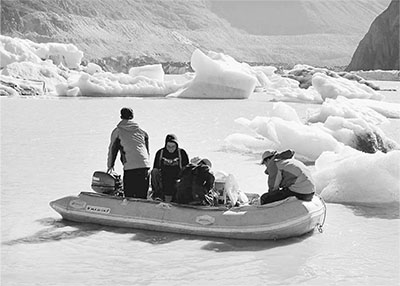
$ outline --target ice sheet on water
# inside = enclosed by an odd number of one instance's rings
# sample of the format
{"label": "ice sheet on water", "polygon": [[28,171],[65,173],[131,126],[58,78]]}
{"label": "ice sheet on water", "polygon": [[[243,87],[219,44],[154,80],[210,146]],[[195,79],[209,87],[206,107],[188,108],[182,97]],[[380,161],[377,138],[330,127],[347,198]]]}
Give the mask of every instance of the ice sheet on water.
{"label": "ice sheet on water", "polygon": [[344,148],[341,152],[337,153],[331,152],[324,152],[317,160],[315,164],[316,170],[313,175],[316,183],[317,190],[327,202],[353,204],[369,204],[367,205],[399,203],[400,189],[400,152],[398,150],[386,153],[379,152],[371,154],[360,152],[350,148]]}

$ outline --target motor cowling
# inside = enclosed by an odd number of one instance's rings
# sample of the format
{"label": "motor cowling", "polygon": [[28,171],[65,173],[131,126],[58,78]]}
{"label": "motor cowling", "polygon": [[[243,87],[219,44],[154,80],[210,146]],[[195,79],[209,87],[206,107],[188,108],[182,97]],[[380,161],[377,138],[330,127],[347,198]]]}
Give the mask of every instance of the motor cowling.
{"label": "motor cowling", "polygon": [[93,174],[92,178],[92,182],[91,186],[94,191],[98,193],[107,194],[111,194],[113,195],[122,192],[122,183],[121,176],[115,173],[109,173],[101,171],[95,171]]}

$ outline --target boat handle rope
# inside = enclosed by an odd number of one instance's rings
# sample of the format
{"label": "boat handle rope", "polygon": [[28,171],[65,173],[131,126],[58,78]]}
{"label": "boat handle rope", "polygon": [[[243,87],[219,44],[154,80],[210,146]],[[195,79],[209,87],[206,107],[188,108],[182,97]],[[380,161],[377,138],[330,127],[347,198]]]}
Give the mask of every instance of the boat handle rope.
{"label": "boat handle rope", "polygon": [[323,198],[318,194],[314,194],[318,197],[319,197],[322,202],[324,206],[324,216],[322,222],[323,223],[318,223],[316,226],[318,231],[321,233],[323,233],[323,228],[322,228],[325,222],[326,218],[327,209],[326,204]]}

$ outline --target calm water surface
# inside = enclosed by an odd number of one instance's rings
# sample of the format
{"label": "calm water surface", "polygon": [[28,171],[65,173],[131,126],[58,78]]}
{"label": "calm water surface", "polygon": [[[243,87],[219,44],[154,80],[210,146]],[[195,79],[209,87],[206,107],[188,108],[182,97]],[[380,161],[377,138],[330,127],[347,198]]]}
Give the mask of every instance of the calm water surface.
{"label": "calm water surface", "polygon": [[[302,237],[272,242],[261,242],[207,238],[79,224],[64,221],[48,205],[49,201],[68,195],[76,195],[81,191],[90,189],[91,177],[94,170],[105,170],[107,150],[110,133],[119,120],[118,113],[121,106],[131,106],[135,111],[137,120],[150,135],[150,147],[153,155],[164,143],[165,134],[172,132],[177,134],[181,145],[192,156],[206,156],[212,160],[215,169],[233,173],[244,191],[260,193],[265,192],[265,177],[256,157],[246,154],[227,153],[223,147],[224,139],[230,134],[248,132],[233,121],[239,117],[251,118],[264,115],[272,108],[272,103],[260,98],[245,101],[227,100],[180,100],[121,98],[55,98],[51,99],[1,98],[1,285],[240,285],[399,285],[400,250],[399,243],[399,208],[377,208],[328,204],[328,211],[323,233],[315,232]],[[388,136],[399,142],[399,122],[391,119],[392,124],[384,128]],[[311,105],[291,104],[302,117]],[[398,101],[398,96],[388,100]]]}

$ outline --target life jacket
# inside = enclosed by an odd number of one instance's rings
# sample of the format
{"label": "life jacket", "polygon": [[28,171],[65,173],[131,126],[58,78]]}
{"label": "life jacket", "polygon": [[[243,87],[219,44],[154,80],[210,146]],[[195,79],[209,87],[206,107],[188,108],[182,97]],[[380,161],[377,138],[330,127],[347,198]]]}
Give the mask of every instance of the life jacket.
{"label": "life jacket", "polygon": [[[178,153],[179,165],[179,169],[182,170],[182,160],[181,149],[179,148],[177,148]],[[162,164],[162,161],[164,149],[161,149],[159,160],[159,165],[161,168]]]}

